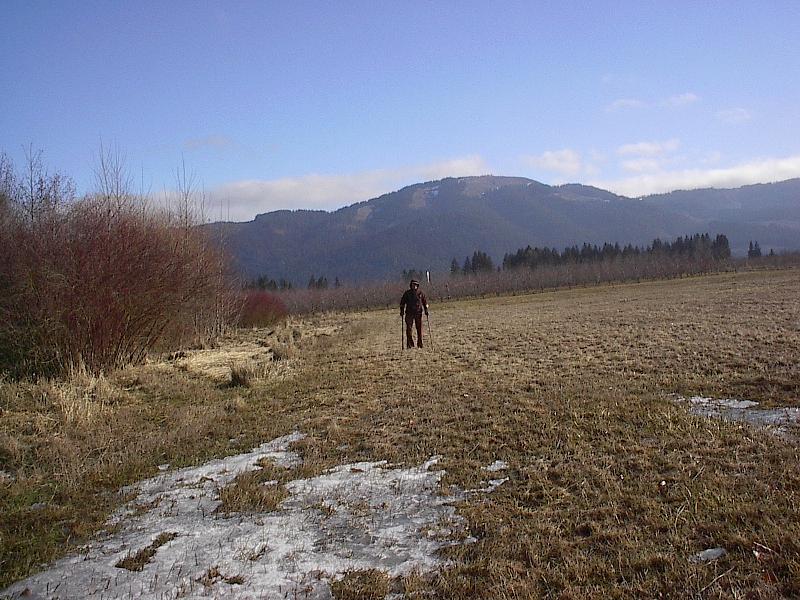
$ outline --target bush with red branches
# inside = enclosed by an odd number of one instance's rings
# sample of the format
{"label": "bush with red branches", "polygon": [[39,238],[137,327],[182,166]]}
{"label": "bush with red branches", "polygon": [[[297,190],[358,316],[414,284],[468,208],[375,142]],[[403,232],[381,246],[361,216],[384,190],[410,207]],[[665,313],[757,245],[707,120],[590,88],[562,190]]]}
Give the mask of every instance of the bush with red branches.
{"label": "bush with red branches", "polygon": [[219,323],[231,320],[238,312],[236,289],[220,251],[189,220],[186,212],[175,214],[149,206],[145,199],[116,189],[77,199],[67,177],[48,175],[35,155],[23,176],[15,173],[9,160],[0,154],[0,349],[0,370],[22,375],[46,375],[81,367],[95,373],[142,361],[149,351],[160,346],[165,349],[219,329]]}
{"label": "bush with red branches", "polygon": [[239,325],[243,327],[265,327],[274,325],[285,320],[288,315],[288,310],[285,304],[280,298],[273,294],[264,291],[256,290],[246,290],[245,296],[239,321]]}

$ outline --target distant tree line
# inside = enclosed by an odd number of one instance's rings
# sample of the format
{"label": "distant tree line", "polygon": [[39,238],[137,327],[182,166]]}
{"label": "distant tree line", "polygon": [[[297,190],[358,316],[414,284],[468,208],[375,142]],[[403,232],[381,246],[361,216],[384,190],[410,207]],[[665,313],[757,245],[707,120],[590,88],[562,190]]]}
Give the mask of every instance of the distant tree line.
{"label": "distant tree line", "polygon": [[450,274],[454,276],[459,274],[466,275],[491,272],[495,270],[493,262],[490,256],[486,253],[477,249],[470,258],[468,255],[460,268],[457,259],[453,258],[450,269]]}
{"label": "distant tree line", "polygon": [[610,282],[623,282],[674,278],[744,268],[786,267],[800,264],[800,254],[784,254],[777,257],[773,251],[767,258],[732,259],[728,238],[724,235],[696,234],[677,238],[673,241],[657,239],[645,247],[613,244],[572,246],[560,251],[554,249],[526,247],[505,255],[502,266],[495,266],[487,253],[477,250],[462,263],[452,259],[449,278],[444,274],[433,274],[429,282],[426,271],[418,269],[404,269],[401,278],[371,284],[318,287],[319,277],[313,277],[314,286],[287,288],[281,297],[291,314],[335,310],[363,309],[369,307],[394,306],[411,278],[421,281],[430,302],[439,302],[457,298],[522,293],[600,284]]}
{"label": "distant tree line", "polygon": [[[749,244],[748,254],[748,258],[758,258],[762,257],[762,251],[760,245],[758,241],[750,241]],[[774,249],[771,248],[769,252],[768,256],[772,257],[776,256]]]}
{"label": "distant tree line", "polygon": [[652,244],[643,248],[628,244],[623,247],[616,243],[606,243],[601,246],[584,243],[581,248],[576,245],[566,248],[561,252],[554,248],[543,248],[527,246],[518,250],[512,254],[506,254],[503,259],[503,269],[513,269],[522,267],[535,268],[542,266],[604,262],[642,255],[671,257],[708,258],[715,260],[725,260],[730,258],[731,252],[728,238],[721,233],[712,240],[708,233],[698,234],[691,236],[679,237],[672,242],[655,239]]}
{"label": "distant tree line", "polygon": [[[565,247],[563,251],[547,247],[533,247],[529,245],[514,252],[505,254],[501,265],[495,266],[492,258],[484,251],[476,250],[461,263],[456,258],[452,259],[449,271],[451,276],[468,275],[472,276],[527,267],[533,269],[545,266],[588,264],[622,260],[634,257],[669,258],[684,258],[702,260],[724,261],[731,258],[730,242],[725,234],[718,234],[712,239],[709,233],[681,236],[672,241],[666,241],[656,237],[650,245],[641,247],[631,244],[605,243],[601,246],[587,243]],[[246,288],[267,291],[288,291],[294,289],[291,282],[282,278],[277,281],[262,275],[248,282]],[[400,277],[405,283],[411,279],[427,281],[427,270],[411,268],[402,270]],[[329,288],[327,276],[311,276],[306,287],[311,290],[324,290]],[[757,258],[763,255],[758,241],[750,241],[748,258]],[[338,289],[342,285],[337,276],[332,287]],[[769,256],[775,256],[774,250],[770,250]]]}
{"label": "distant tree line", "polygon": [[[307,285],[307,289],[323,290],[328,289],[329,283],[327,277],[323,276],[316,278],[312,275],[309,280]],[[337,276],[334,280],[333,287],[337,288],[341,287],[341,283]]]}
{"label": "distant tree line", "polygon": [[[292,283],[284,278],[280,278],[279,280],[271,279],[264,275],[260,276],[245,283],[245,289],[250,290],[268,291],[272,292],[287,291],[294,289]],[[312,275],[309,280],[307,285],[307,289],[323,290],[329,288],[329,282],[327,276],[322,276],[316,277]],[[337,276],[332,284],[335,289],[342,286],[341,282]]]}
{"label": "distant tree line", "polygon": [[280,291],[292,289],[292,283],[281,277],[277,282],[275,279],[270,279],[263,275],[249,281],[245,284],[245,288],[250,290],[271,291]]}
{"label": "distant tree line", "polygon": [[[687,256],[691,258],[711,258],[715,260],[725,260],[730,258],[731,254],[729,242],[726,236],[720,233],[713,240],[708,233],[698,235],[679,237],[672,242],[655,239],[651,245],[644,247],[606,243],[601,246],[584,243],[581,247],[574,245],[560,252],[555,248],[529,246],[504,255],[502,263],[502,270],[506,270],[526,267],[533,269],[543,266],[552,266],[570,264],[596,263],[643,255],[660,256]],[[467,256],[461,266],[456,258],[451,259],[450,276],[463,275],[473,275],[492,272],[495,268],[491,257],[483,251],[476,250],[471,257]],[[758,242],[751,243],[750,257],[761,256]]]}
{"label": "distant tree line", "polygon": [[[430,302],[437,302],[466,297],[478,297],[598,285],[611,282],[625,282],[675,278],[745,268],[763,268],[795,266],[800,264],[800,254],[771,255],[764,258],[732,259],[728,238],[724,235],[696,234],[677,238],[673,241],[659,239],[644,247],[611,244],[572,246],[561,252],[550,249],[524,248],[506,255],[503,266],[489,268],[488,254],[477,250],[462,263],[455,259],[451,262],[450,277],[433,274],[429,283],[421,270],[405,270],[403,279],[416,276],[421,281]],[[291,313],[303,313],[332,310],[343,310],[396,305],[405,285],[396,280],[320,291],[300,289],[290,290],[283,297]]]}

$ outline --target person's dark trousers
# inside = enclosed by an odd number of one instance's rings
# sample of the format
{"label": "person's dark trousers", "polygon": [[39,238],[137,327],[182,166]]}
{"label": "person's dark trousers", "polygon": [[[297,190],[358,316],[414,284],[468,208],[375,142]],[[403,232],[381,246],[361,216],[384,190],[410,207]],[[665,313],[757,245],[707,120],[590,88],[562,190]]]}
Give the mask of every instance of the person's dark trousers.
{"label": "person's dark trousers", "polygon": [[422,313],[414,314],[406,313],[405,318],[406,328],[407,348],[414,348],[414,342],[412,334],[412,326],[415,325],[417,334],[417,347],[423,347],[422,320]]}

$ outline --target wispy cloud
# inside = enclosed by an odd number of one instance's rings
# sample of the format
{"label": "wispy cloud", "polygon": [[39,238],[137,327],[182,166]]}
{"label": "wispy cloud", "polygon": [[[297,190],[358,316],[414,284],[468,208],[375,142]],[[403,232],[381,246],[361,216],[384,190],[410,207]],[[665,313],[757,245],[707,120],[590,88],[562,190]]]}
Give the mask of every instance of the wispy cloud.
{"label": "wispy cloud", "polygon": [[699,96],[692,92],[687,92],[680,94],[674,95],[667,98],[663,101],[664,105],[677,108],[687,106],[695,103],[701,100]]}
{"label": "wispy cloud", "polygon": [[227,183],[212,190],[209,194],[212,204],[222,208],[225,218],[235,221],[250,220],[258,214],[281,209],[311,209],[330,210],[375,197],[413,183],[425,180],[432,180],[450,176],[465,176],[486,174],[490,169],[480,156],[474,155],[425,164],[391,169],[383,169],[343,175],[310,174],[298,177],[269,180],[244,180]]}
{"label": "wispy cloud", "polygon": [[208,148],[217,149],[221,149],[233,146],[234,144],[232,139],[223,135],[210,135],[208,136],[188,139],[184,141],[184,149],[191,151]]}
{"label": "wispy cloud", "polygon": [[737,107],[718,111],[716,115],[719,120],[725,123],[732,124],[736,124],[745,122],[751,120],[752,116],[748,109]]}
{"label": "wispy cloud", "polygon": [[680,141],[675,138],[664,141],[645,141],[627,144],[621,146],[617,149],[617,153],[622,156],[656,156],[676,151],[680,145]]}
{"label": "wispy cloud", "polygon": [[644,108],[648,104],[643,101],[635,98],[622,98],[614,100],[605,108],[609,112],[614,112],[623,110]]}
{"label": "wispy cloud", "polygon": [[571,149],[564,149],[553,151],[546,151],[537,155],[529,155],[521,157],[522,162],[528,166],[566,175],[576,175],[580,173],[584,170],[584,163],[579,153]]}
{"label": "wispy cloud", "polygon": [[639,173],[653,172],[660,171],[666,163],[672,159],[672,155],[680,146],[680,141],[674,138],[663,141],[647,141],[625,144],[617,148],[617,154],[627,159],[620,161],[620,167],[625,171]]}
{"label": "wispy cloud", "polygon": [[700,96],[692,92],[684,92],[686,93],[677,94],[658,100],[654,100],[646,101],[638,98],[632,97],[616,99],[605,107],[607,112],[615,112],[635,109],[654,108],[681,108],[695,103],[700,101]]}
{"label": "wispy cloud", "polygon": [[658,171],[661,168],[662,164],[660,160],[653,158],[634,158],[636,159],[625,160],[620,163],[620,165],[625,171],[641,173]]}
{"label": "wispy cloud", "polygon": [[767,158],[754,160],[724,168],[663,171],[614,180],[604,180],[591,182],[591,184],[624,195],[633,197],[682,189],[694,189],[710,187],[736,187],[749,184],[771,182],[800,177],[800,155],[793,155],[782,158]]}

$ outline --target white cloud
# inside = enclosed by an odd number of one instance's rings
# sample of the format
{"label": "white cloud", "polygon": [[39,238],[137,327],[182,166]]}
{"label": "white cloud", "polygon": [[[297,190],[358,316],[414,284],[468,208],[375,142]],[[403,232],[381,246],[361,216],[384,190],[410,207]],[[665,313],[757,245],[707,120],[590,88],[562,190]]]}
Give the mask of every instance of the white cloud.
{"label": "white cloud", "polygon": [[718,111],[716,114],[717,118],[723,122],[730,124],[736,124],[748,121],[752,118],[751,113],[746,109],[738,107]]}
{"label": "white cloud", "polygon": [[411,166],[394,169],[383,169],[343,175],[330,175],[310,174],[298,177],[269,180],[244,180],[227,183],[212,190],[209,194],[212,204],[222,208],[226,214],[225,219],[239,221],[252,219],[258,214],[281,209],[312,209],[331,210],[357,202],[369,199],[417,182],[442,178],[486,174],[489,170],[485,162],[480,156],[474,155],[421,165]]}
{"label": "white cloud", "polygon": [[671,107],[683,107],[694,103],[700,100],[699,96],[691,92],[688,92],[680,94],[674,95],[664,100],[664,104]]}
{"label": "white cloud", "polygon": [[634,158],[636,159],[626,160],[621,162],[621,167],[627,171],[640,173],[658,171],[661,167],[661,161],[653,158]]}
{"label": "white cloud", "polygon": [[605,108],[609,112],[613,112],[628,109],[636,109],[645,107],[647,103],[635,98],[621,98],[614,101]]}
{"label": "white cloud", "polygon": [[701,164],[712,165],[718,164],[723,158],[723,154],[718,151],[712,151],[705,154],[700,160]]}
{"label": "white cloud", "polygon": [[583,171],[584,167],[580,154],[573,150],[569,149],[563,149],[561,150],[544,152],[538,155],[531,155],[522,157],[522,161],[530,166],[567,175],[576,175]]}
{"label": "white cloud", "polygon": [[457,158],[420,166],[396,170],[396,176],[406,179],[412,179],[414,183],[421,179],[434,180],[449,177],[455,177],[487,174],[489,171],[489,167],[481,157],[477,155],[473,155],[467,157]]}
{"label": "white cloud", "polygon": [[627,196],[634,197],[649,194],[667,192],[679,189],[694,189],[710,187],[726,188],[758,183],[771,182],[800,177],[800,154],[781,158],[769,158],[754,160],[725,168],[705,169],[692,169],[676,171],[665,171],[639,175],[623,179],[595,181],[590,184]]}
{"label": "white cloud", "polygon": [[660,142],[658,141],[645,141],[627,144],[621,146],[617,149],[617,153],[622,156],[644,156],[649,157],[661,155],[676,151],[680,145],[680,141],[675,138]]}
{"label": "white cloud", "polygon": [[206,148],[219,149],[225,148],[233,146],[234,143],[232,139],[223,135],[209,135],[209,136],[187,139],[183,144],[185,149],[190,151],[194,150],[198,150]]}
{"label": "white cloud", "polygon": [[692,92],[684,92],[686,93],[677,94],[670,96],[659,101],[646,101],[636,98],[622,98],[615,100],[605,107],[607,112],[613,112],[630,109],[655,108],[661,107],[674,108],[678,108],[687,106],[700,101],[700,96]]}

